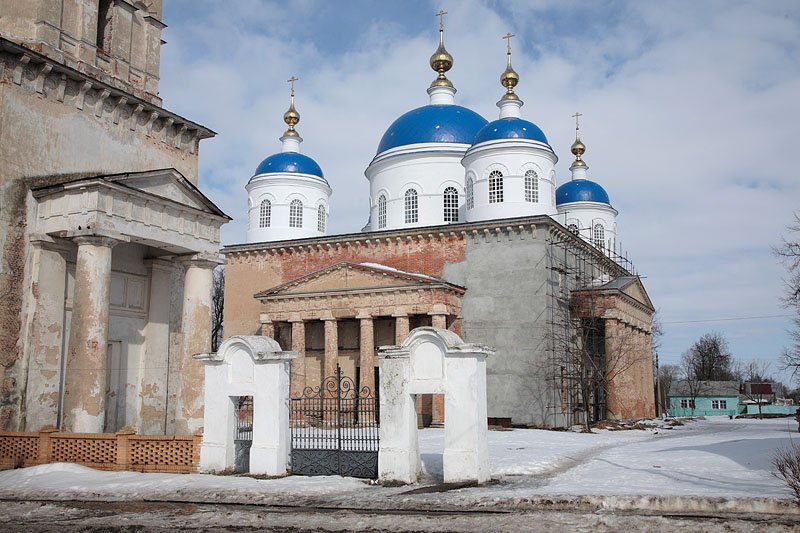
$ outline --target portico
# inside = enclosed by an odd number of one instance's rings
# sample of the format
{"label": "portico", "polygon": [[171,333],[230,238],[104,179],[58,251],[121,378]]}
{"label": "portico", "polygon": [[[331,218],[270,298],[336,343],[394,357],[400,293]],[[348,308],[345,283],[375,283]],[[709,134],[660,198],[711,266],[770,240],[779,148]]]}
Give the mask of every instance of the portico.
{"label": "portico", "polygon": [[[299,396],[305,387],[319,386],[324,377],[333,375],[338,363],[344,374],[352,378],[358,387],[368,387],[374,391],[377,380],[377,346],[400,344],[412,329],[422,326],[432,326],[461,333],[461,298],[465,291],[463,287],[429,276],[405,272],[374,264],[341,262],[264,291],[254,296],[262,302],[261,335],[273,336],[281,344],[300,354],[291,365],[291,396]],[[428,398],[419,401],[428,405],[421,407],[437,422],[443,422],[443,404]]]}
{"label": "portico", "polygon": [[23,340],[28,357],[28,385],[40,394],[28,396],[24,412],[30,431],[47,424],[58,425],[63,431],[91,433],[112,432],[129,425],[141,433],[189,433],[201,427],[203,418],[203,368],[191,356],[210,351],[210,309],[212,270],[218,263],[219,227],[230,219],[174,169],[108,176],[51,176],[27,180],[37,205],[31,235],[38,268],[31,269],[31,285],[38,294],[27,309]]}

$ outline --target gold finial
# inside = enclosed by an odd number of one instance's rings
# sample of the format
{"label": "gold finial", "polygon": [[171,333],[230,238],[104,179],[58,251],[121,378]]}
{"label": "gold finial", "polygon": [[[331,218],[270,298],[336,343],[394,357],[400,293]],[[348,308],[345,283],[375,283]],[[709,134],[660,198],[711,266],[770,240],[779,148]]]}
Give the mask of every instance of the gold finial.
{"label": "gold finial", "polygon": [[291,86],[290,105],[289,109],[285,112],[283,117],[284,121],[288,126],[288,128],[284,134],[284,136],[291,137],[299,137],[299,135],[295,129],[295,125],[299,123],[300,119],[300,115],[296,110],[294,104],[294,98],[295,94],[294,87],[294,83],[300,79],[292,75],[291,78],[287,81]]}
{"label": "gold finial", "polygon": [[432,69],[438,73],[437,78],[432,82],[431,87],[442,86],[449,87],[453,87],[452,83],[446,78],[445,72],[449,71],[453,65],[453,57],[447,51],[444,46],[443,37],[444,26],[443,25],[443,16],[448,13],[445,11],[441,10],[436,14],[440,19],[440,39],[439,46],[430,59],[430,65]]}
{"label": "gold finial", "polygon": [[509,32],[502,38],[507,40],[507,66],[505,71],[501,74],[500,81],[502,86],[506,87],[506,93],[502,99],[505,100],[519,100],[518,96],[514,92],[514,87],[519,83],[519,74],[512,68],[511,61],[511,47],[510,42],[511,38],[515,36]]}
{"label": "gold finial", "polygon": [[585,153],[586,148],[580,139],[579,118],[583,115],[577,111],[572,117],[575,118],[576,128],[576,139],[571,148],[572,153],[576,158],[570,168],[577,167],[587,167],[581,156]]}

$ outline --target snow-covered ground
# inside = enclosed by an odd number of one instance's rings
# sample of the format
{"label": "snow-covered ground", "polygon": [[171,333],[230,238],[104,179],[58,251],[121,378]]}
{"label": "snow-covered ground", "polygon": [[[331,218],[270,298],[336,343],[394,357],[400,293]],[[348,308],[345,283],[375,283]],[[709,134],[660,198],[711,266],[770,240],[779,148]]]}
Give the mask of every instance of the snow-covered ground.
{"label": "snow-covered ground", "polygon": [[[483,486],[426,494],[408,494],[414,487],[382,487],[352,478],[292,476],[280,479],[258,480],[247,477],[192,474],[144,474],[129,472],[102,472],[75,465],[57,464],[0,472],[0,498],[47,499],[159,500],[232,501],[251,503],[293,504],[354,501],[412,503],[417,498],[453,505],[472,504],[550,495],[646,495],[756,498],[761,497],[789,498],[790,494],[771,473],[774,450],[800,441],[796,423],[790,419],[752,420],[724,418],[698,420],[672,429],[598,431],[594,434],[535,430],[489,431],[489,445],[492,476],[499,482]],[[441,482],[444,429],[428,429],[420,432],[420,446],[425,473],[419,487]]]}

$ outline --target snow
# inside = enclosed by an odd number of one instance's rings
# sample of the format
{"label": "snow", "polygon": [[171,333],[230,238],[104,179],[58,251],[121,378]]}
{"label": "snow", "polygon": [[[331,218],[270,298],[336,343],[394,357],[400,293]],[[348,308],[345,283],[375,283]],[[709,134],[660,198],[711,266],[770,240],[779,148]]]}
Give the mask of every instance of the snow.
{"label": "snow", "polygon": [[437,281],[441,281],[440,279],[424,274],[420,273],[410,272],[399,270],[395,268],[380,264],[376,263],[363,262],[359,265],[375,269],[404,275],[411,276],[424,279]]}
{"label": "snow", "polygon": [[[545,495],[624,496],[645,495],[744,498],[764,497],[786,499],[791,495],[772,474],[771,460],[776,450],[800,439],[793,419],[731,419],[718,417],[691,422],[673,429],[660,428],[622,431],[599,430],[591,434],[574,432],[519,429],[488,432],[492,477],[499,482],[481,486],[421,495],[406,494],[416,487],[382,487],[363,480],[333,476],[319,477],[292,476],[276,479],[259,480],[243,476],[220,476],[200,474],[146,474],[131,472],[104,472],[76,465],[60,463],[0,472],[0,498],[98,499],[113,500],[157,499],[298,504],[302,502],[389,501],[393,503],[421,501],[458,505],[514,500]],[[441,483],[444,429],[420,430],[420,445],[424,474],[419,487]]]}

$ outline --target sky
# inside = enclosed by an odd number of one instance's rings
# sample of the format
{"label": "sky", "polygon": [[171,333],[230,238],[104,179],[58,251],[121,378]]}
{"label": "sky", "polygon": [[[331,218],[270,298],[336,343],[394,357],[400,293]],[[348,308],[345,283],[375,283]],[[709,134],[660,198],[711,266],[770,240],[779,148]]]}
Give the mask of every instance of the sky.
{"label": "sky", "polygon": [[525,103],[521,113],[544,131],[560,160],[556,167],[558,185],[569,180],[575,111],[580,111],[589,177],[606,188],[618,215],[619,239],[645,284],[665,330],[659,351],[661,365],[678,363],[682,354],[705,332],[723,333],[736,360],[764,362],[781,379],[790,379],[780,368],[779,355],[789,344],[790,312],[780,305],[786,271],[773,255],[800,204],[800,183],[792,162],[796,125],[800,120],[800,2],[648,1],[489,0],[380,2],[363,0],[234,1],[165,0],[160,92],[166,108],[217,131],[217,136],[200,144],[200,188],[235,220],[222,229],[223,245],[245,242],[247,197],[244,187],[261,159],[279,151],[291,75],[297,76],[296,105],[302,117],[297,128],[304,140],[300,150],[318,161],[333,189],[328,230],[332,234],[358,231],[367,222],[369,189],[364,173],[386,128],[402,113],[428,103],[427,88],[435,75],[427,63],[439,40],[437,11],[445,9],[445,45],[456,61],[448,76],[458,90],[456,101],[491,120],[499,116],[495,103],[503,93],[498,79],[506,64],[505,33],[512,32],[513,64],[521,79],[516,91]]}

